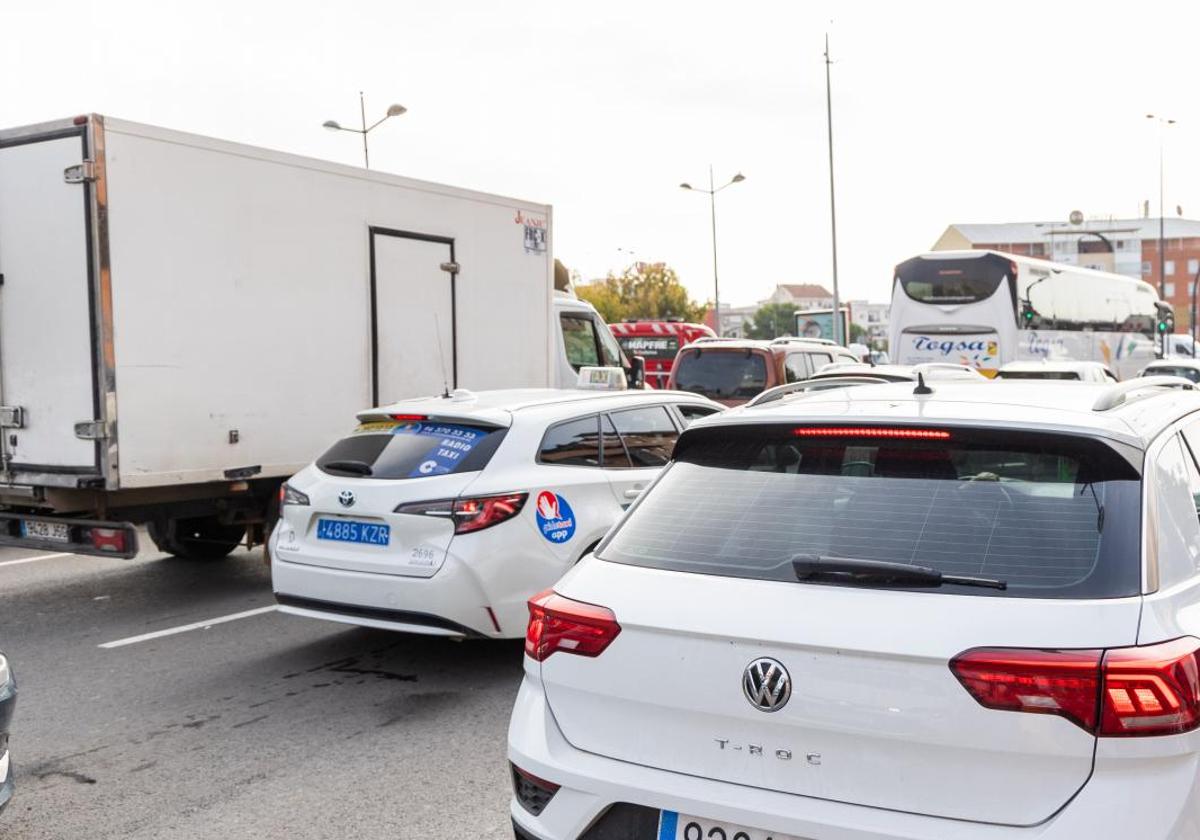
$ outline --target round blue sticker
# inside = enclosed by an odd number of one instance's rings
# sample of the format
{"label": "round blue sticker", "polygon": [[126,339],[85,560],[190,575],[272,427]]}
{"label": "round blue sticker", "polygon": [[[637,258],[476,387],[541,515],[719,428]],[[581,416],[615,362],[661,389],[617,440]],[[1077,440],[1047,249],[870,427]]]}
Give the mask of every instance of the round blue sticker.
{"label": "round blue sticker", "polygon": [[536,505],[536,518],[539,529],[544,538],[554,543],[565,543],[574,536],[576,524],[572,508],[564,497],[549,491],[543,491],[538,494]]}

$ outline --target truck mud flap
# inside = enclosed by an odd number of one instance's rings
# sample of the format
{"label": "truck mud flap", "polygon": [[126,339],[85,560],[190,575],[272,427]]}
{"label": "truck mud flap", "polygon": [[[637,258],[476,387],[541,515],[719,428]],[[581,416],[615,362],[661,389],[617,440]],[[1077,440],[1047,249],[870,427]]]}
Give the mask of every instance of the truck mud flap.
{"label": "truck mud flap", "polygon": [[0,547],[14,547],[129,559],[135,557],[138,551],[137,530],[132,523],[85,520],[67,517],[51,517],[11,513],[0,513]]}

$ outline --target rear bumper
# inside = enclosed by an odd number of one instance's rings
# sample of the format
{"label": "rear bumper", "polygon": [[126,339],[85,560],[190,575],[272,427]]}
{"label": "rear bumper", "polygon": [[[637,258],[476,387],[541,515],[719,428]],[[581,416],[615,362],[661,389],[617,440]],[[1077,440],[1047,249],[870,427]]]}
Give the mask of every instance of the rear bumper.
{"label": "rear bumper", "polygon": [[537,818],[513,799],[510,811],[519,836],[541,840],[590,840],[615,805],[623,810],[619,818],[639,827],[622,835],[624,840],[657,840],[656,831],[646,829],[646,809],[663,809],[815,840],[1076,840],[1083,837],[1136,837],[1140,840],[1177,840],[1200,837],[1200,799],[1197,794],[1200,765],[1195,751],[1141,758],[1106,758],[1100,750],[1093,778],[1074,799],[1051,819],[1033,827],[1001,826],[914,815],[751,788],[634,765],[577,750],[566,741],[547,706],[541,685],[526,659],[527,672],[518,695],[509,729],[509,759],[522,769],[562,786]]}
{"label": "rear bumper", "polygon": [[[136,556],[138,549],[137,530],[133,524],[126,522],[112,522],[61,517],[11,513],[0,513],[0,546],[130,559]],[[23,523],[65,526],[68,536],[66,541],[26,536]],[[99,536],[93,538],[93,528]]]}

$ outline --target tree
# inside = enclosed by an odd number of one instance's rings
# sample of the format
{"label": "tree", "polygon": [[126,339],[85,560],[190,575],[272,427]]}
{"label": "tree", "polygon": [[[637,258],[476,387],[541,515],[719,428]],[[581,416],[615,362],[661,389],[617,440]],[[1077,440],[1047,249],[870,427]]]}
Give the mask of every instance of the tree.
{"label": "tree", "polygon": [[576,288],[577,295],[592,304],[609,323],[639,319],[658,319],[677,318],[687,321],[699,321],[704,315],[705,307],[692,301],[673,269],[663,263],[636,263],[627,268],[619,275],[610,274],[605,278]]}
{"label": "tree", "polygon": [[854,343],[860,343],[865,345],[869,345],[869,335],[867,329],[856,323],[851,322],[849,326],[849,342]]}
{"label": "tree", "polygon": [[756,312],[751,323],[747,327],[747,337],[758,339],[772,339],[777,337],[794,335],[796,331],[796,308],[793,304],[781,303],[769,303],[761,306]]}

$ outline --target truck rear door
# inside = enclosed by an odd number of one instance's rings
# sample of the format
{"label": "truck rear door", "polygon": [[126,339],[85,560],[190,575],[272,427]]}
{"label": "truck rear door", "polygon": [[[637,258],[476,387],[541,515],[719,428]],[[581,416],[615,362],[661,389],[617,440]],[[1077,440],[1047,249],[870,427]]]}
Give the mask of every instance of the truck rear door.
{"label": "truck rear door", "polygon": [[66,182],[63,170],[79,166],[87,156],[85,127],[0,140],[0,402],[7,410],[0,413],[4,425],[1,451],[10,471],[84,474],[97,472],[97,443],[75,437],[75,424],[96,419],[89,225],[89,184]]}

